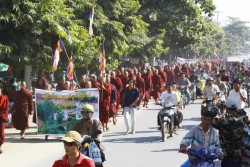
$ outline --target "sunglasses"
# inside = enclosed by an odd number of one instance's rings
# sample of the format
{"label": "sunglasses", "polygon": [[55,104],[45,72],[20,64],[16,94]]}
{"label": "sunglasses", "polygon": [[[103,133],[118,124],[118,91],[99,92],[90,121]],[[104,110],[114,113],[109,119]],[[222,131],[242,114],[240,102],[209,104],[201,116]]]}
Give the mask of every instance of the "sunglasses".
{"label": "sunglasses", "polygon": [[67,142],[65,141],[63,142],[65,146],[72,146],[76,145],[75,142]]}

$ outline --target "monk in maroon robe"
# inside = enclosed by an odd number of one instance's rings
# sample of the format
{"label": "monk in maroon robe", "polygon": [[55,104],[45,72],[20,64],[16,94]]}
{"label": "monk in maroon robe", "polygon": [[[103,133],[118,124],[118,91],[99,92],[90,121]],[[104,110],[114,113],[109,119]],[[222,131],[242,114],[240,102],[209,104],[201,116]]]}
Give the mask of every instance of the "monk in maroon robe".
{"label": "monk in maroon robe", "polygon": [[157,105],[161,92],[162,92],[162,80],[159,74],[158,75],[158,70],[155,70],[154,73],[153,77],[152,75],[152,80],[153,88],[152,95]]}
{"label": "monk in maroon robe", "polygon": [[87,80],[86,75],[82,75],[82,77],[81,77],[79,85],[80,85],[80,88],[85,88],[86,86],[86,84]]}
{"label": "monk in maroon robe", "polygon": [[59,91],[66,90],[65,86],[66,80],[66,78],[64,77],[62,77],[60,82],[58,83],[56,87],[56,91]]}
{"label": "monk in maroon robe", "polygon": [[109,114],[110,106],[111,90],[111,85],[107,83],[105,78],[103,78],[103,85],[100,85],[99,89],[100,91],[99,108],[99,118],[101,123],[102,123],[103,128],[104,132],[106,130],[104,129],[109,130],[108,123],[109,123],[110,113]]}
{"label": "monk in maroon robe", "polygon": [[128,71],[124,71],[124,73],[120,79],[121,79],[123,88],[121,93],[120,94],[120,102],[122,102],[123,101],[124,91],[129,81],[129,75]]}
{"label": "monk in maroon robe", "polygon": [[137,102],[137,105],[140,109],[140,105],[144,96],[145,90],[145,84],[144,80],[141,76],[141,74],[142,73],[138,72],[136,80],[136,86],[139,90],[140,94],[139,99]]}
{"label": "monk in maroon robe", "polygon": [[166,73],[161,66],[158,66],[158,74],[160,75],[162,82],[161,86],[162,84],[162,91],[165,90],[165,86],[164,86],[167,81],[167,74]]}
{"label": "monk in maroon robe", "polygon": [[151,69],[147,69],[147,73],[146,74],[142,76],[144,80],[145,84],[145,91],[144,104],[143,106],[147,107],[147,105],[150,99],[150,94],[152,87],[152,78]]}
{"label": "monk in maroon robe", "polygon": [[26,88],[26,82],[22,81],[24,82],[21,82],[21,88],[20,90],[16,92],[14,104],[12,110],[13,125],[17,130],[21,130],[21,134],[20,132],[21,138],[24,138],[25,132],[26,129],[29,128],[28,119],[30,113],[30,116],[33,112],[33,100],[31,92],[27,89]]}
{"label": "monk in maroon robe", "polygon": [[92,88],[98,88],[100,85],[100,83],[99,83],[96,75],[93,75],[91,79],[91,82]]}
{"label": "monk in maroon robe", "polygon": [[176,83],[179,79],[179,76],[182,72],[180,66],[178,65],[176,65],[174,69],[175,81]]}
{"label": "monk in maroon robe", "polygon": [[107,83],[110,84],[111,88],[110,104],[110,111],[109,109],[110,115],[110,119],[112,116],[113,120],[113,124],[116,125],[116,123],[117,119],[116,121],[117,112],[118,110],[116,109],[117,97],[117,91],[116,87],[112,84],[110,82],[110,77],[107,77]]}
{"label": "monk in maroon robe", "polygon": [[0,154],[2,154],[3,150],[2,152],[1,146],[3,145],[5,138],[5,131],[4,133],[5,127],[5,123],[9,121],[8,117],[9,107],[9,101],[8,96],[2,94],[2,88],[0,88]]}
{"label": "monk in maroon robe", "polygon": [[117,78],[116,75],[114,71],[112,71],[111,74],[111,84],[112,84],[116,87],[117,91],[117,97],[116,110],[118,111],[120,105],[120,101],[121,93],[123,89],[123,85],[121,80],[118,76]]}

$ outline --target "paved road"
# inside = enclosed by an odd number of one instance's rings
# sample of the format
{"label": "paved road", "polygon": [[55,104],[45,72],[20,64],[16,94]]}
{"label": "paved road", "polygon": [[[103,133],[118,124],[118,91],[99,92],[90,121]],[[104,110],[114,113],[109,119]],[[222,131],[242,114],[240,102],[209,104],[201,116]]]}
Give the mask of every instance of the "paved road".
{"label": "paved road", "polygon": [[[161,167],[179,167],[187,158],[187,156],[178,153],[179,144],[182,138],[192,126],[198,124],[200,121],[200,100],[197,100],[192,104],[186,107],[186,108],[183,112],[184,115],[183,128],[177,131],[178,134],[171,138],[168,138],[166,142],[162,142],[160,133],[157,129],[156,115],[161,107],[151,103],[147,109],[143,108],[137,112],[137,126],[136,134],[125,135],[126,129],[122,115],[118,117],[118,122],[116,126],[110,125],[111,130],[103,133],[103,144],[106,148],[105,152],[107,161],[104,163],[105,167],[150,167],[154,166]],[[25,139],[20,139],[18,132],[14,129],[6,129],[6,142],[3,146],[4,152],[0,157],[0,162],[1,166],[8,166],[13,167],[18,165],[20,167],[47,167],[52,166],[53,162],[64,154],[63,144],[57,141],[61,136],[50,136],[49,141],[44,141],[44,135],[35,135],[36,127],[33,123],[30,129],[29,129]]]}

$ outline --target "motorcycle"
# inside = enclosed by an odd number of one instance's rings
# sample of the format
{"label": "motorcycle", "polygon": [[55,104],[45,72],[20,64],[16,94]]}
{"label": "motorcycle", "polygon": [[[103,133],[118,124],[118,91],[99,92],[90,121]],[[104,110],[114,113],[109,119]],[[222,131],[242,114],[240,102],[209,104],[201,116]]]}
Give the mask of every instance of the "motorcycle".
{"label": "motorcycle", "polygon": [[206,80],[198,80],[197,84],[197,88],[196,93],[197,91],[197,96],[203,96],[203,90],[205,87]]}
{"label": "motorcycle", "polygon": [[202,149],[189,149],[186,151],[179,151],[182,153],[187,153],[189,158],[185,163],[180,166],[182,167],[215,167],[215,160],[219,158],[220,156],[220,155],[210,151],[204,148]]}
{"label": "motorcycle", "polygon": [[219,115],[223,115],[224,114],[225,106],[226,97],[224,93],[225,92],[219,92],[217,95],[217,100],[218,98],[216,106],[217,107],[219,111]]}
{"label": "motorcycle", "polygon": [[204,100],[201,104],[201,115],[203,115],[203,112],[206,111],[212,111],[217,113],[218,112],[218,108],[216,106],[216,102],[214,98],[212,97],[214,96],[208,96],[207,99]]}
{"label": "motorcycle", "polygon": [[187,91],[184,85],[183,85],[181,86],[180,86],[179,90],[181,94],[181,110],[183,110],[186,106],[187,102],[188,98],[187,100],[186,90]]}
{"label": "motorcycle", "polygon": [[173,103],[163,103],[163,108],[160,112],[160,120],[161,128],[162,140],[165,141],[166,141],[166,137],[168,133],[172,138],[174,123],[174,117],[175,111],[174,111],[176,107],[175,106]]}

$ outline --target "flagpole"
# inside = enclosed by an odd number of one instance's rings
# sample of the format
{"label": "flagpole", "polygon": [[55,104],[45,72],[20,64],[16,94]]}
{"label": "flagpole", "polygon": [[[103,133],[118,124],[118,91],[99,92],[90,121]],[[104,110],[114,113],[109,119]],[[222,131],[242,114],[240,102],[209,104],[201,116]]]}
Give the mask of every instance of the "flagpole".
{"label": "flagpole", "polygon": [[[65,50],[66,55],[69,61],[69,57],[65,46],[62,40],[60,39],[62,38],[59,38],[62,43]],[[80,85],[76,76],[75,69],[73,72],[78,86],[80,89]]]}

